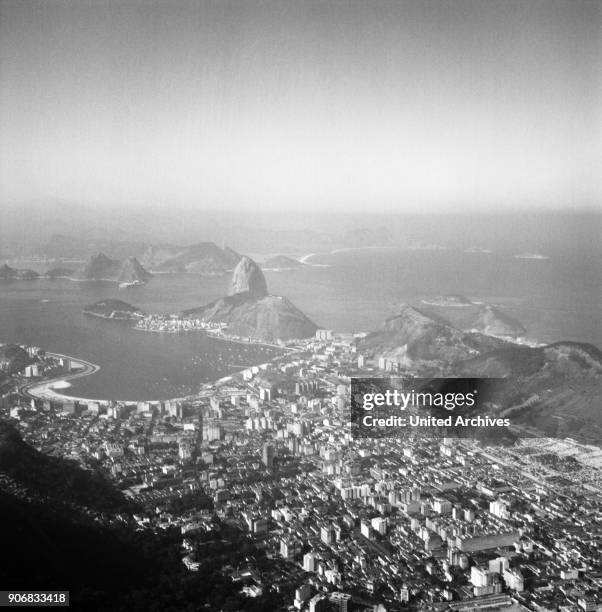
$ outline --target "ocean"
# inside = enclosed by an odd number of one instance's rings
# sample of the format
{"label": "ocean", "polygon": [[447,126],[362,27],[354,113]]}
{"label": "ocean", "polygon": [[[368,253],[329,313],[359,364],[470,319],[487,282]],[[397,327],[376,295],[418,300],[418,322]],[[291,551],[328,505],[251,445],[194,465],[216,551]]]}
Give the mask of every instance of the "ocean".
{"label": "ocean", "polygon": [[[475,301],[488,301],[523,323],[529,339],[541,342],[568,340],[588,342],[602,348],[601,306],[602,302],[601,256],[575,253],[559,255],[547,254],[547,259],[516,259],[511,253],[387,248],[371,248],[316,254],[306,259],[309,265],[299,270],[265,272],[270,293],[286,296],[321,327],[357,332],[377,329],[399,303],[408,302],[420,307],[421,300],[447,294],[461,294]],[[104,298],[119,298],[150,312],[172,313],[207,303],[228,292],[229,276],[157,275],[145,286],[120,289],[114,284],[103,282],[83,283],[64,280],[0,281],[0,342],[24,343],[85,359],[101,366],[99,373],[73,381],[67,393],[77,396],[126,400],[163,399],[193,393],[203,384],[274,356],[276,349],[225,342],[194,333],[182,335],[147,333],[133,330],[129,326],[84,315],[81,308]]]}
{"label": "ocean", "polygon": [[270,290],[287,296],[319,324],[339,330],[359,331],[377,329],[400,303],[407,302],[420,307],[421,300],[449,294],[460,294],[474,301],[485,301],[500,307],[506,313],[520,320],[527,329],[529,339],[542,342],[569,340],[592,343],[602,348],[602,256],[575,251],[556,255],[549,253],[547,259],[517,259],[509,252],[476,253],[450,249],[422,250],[387,248],[368,248],[311,256],[307,263],[320,265],[295,272],[266,273]]}

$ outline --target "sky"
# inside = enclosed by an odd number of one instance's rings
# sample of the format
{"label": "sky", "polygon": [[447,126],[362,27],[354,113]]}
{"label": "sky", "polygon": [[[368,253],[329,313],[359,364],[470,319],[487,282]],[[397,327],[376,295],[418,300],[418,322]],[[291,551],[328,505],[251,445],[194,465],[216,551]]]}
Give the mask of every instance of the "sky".
{"label": "sky", "polygon": [[601,208],[602,185],[602,2],[571,0],[390,1],[241,2],[120,1],[0,0],[0,204],[49,198],[102,207],[187,207],[255,210],[419,212]]}

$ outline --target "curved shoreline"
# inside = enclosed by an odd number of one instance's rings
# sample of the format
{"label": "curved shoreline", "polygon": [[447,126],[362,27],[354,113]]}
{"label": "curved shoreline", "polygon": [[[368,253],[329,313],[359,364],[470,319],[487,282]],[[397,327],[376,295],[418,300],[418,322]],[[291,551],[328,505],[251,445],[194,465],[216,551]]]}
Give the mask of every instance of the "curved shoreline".
{"label": "curved shoreline", "polygon": [[44,381],[25,384],[20,388],[20,392],[26,396],[35,399],[39,399],[59,401],[69,400],[86,402],[91,401],[107,401],[105,400],[95,400],[88,398],[75,397],[60,393],[52,387],[62,381],[67,381],[91,375],[99,371],[101,366],[88,361],[63,354],[51,352],[46,352],[47,355],[60,359],[66,359],[73,363],[84,367],[75,372],[69,373]]}
{"label": "curved shoreline", "polygon": [[[48,380],[31,382],[20,386],[19,393],[31,399],[35,399],[64,402],[69,401],[85,403],[94,402],[105,405],[114,402],[121,404],[135,404],[139,402],[148,402],[153,403],[168,400],[152,399],[126,400],[99,398],[90,398],[67,395],[52,387],[58,383],[93,375],[101,369],[99,365],[79,358],[75,358],[64,354],[46,351],[46,355],[57,358],[67,359],[72,363],[82,366],[78,371],[62,375]],[[285,347],[263,343],[255,343],[215,336],[218,341],[248,345],[258,345],[269,348],[275,348],[285,352],[295,350]],[[246,366],[237,366],[236,370],[214,381],[209,381],[204,385],[212,385],[225,382],[242,371],[261,364],[250,364]],[[172,401],[183,401],[197,396],[198,392],[178,397],[167,398]],[[267,361],[269,362],[279,357],[279,355]]]}

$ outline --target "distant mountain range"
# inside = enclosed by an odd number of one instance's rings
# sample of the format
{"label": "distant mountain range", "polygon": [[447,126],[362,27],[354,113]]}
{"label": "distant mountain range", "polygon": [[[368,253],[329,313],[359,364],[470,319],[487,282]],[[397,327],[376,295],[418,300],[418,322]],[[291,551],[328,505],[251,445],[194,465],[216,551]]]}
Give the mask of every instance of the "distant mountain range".
{"label": "distant mountain range", "polygon": [[64,269],[59,271],[57,269],[49,270],[48,275],[55,278],[59,276],[64,276],[73,280],[92,281],[111,281],[126,284],[145,284],[152,276],[139,262],[136,258],[131,256],[121,261],[110,258],[103,253],[99,253],[90,257],[88,261],[80,268],[72,272]]}
{"label": "distant mountain range", "polygon": [[139,257],[147,246],[144,242],[120,239],[94,238],[86,238],[78,236],[59,234],[53,234],[45,244],[37,247],[38,254],[50,259],[65,260],[84,260],[100,252],[109,253],[113,258],[123,259],[131,255]]}
{"label": "distant mountain range", "polygon": [[[250,252],[285,252],[329,251],[335,248],[394,245],[398,243],[398,233],[384,226],[329,230],[319,229],[293,229],[284,225],[267,233],[258,225],[254,227],[244,223],[236,228],[232,222],[226,224],[212,225],[206,232],[205,237],[238,245]],[[187,249],[194,249],[195,245],[188,247],[179,246],[171,243],[155,243],[148,241],[128,240],[123,232],[113,232],[114,238],[105,238],[98,232],[88,232],[88,237],[54,233],[45,243],[36,245],[34,251],[37,255],[58,259],[84,259],[97,252],[106,252],[117,258],[123,258],[129,255],[135,255],[146,266],[153,270],[150,260],[145,260],[145,253],[149,248],[172,257]],[[212,242],[201,242],[197,245],[208,245]]]}
{"label": "distant mountain range", "polygon": [[140,284],[146,282],[152,277],[152,273],[191,273],[205,275],[222,274],[233,269],[241,258],[239,254],[227,247],[221,248],[212,242],[204,242],[186,247],[181,247],[170,245],[151,246],[146,248],[141,257],[141,262],[135,256],[129,256],[122,261],[109,258],[103,253],[96,254],[90,257],[86,264],[72,275],[76,280],[112,280],[122,283]]}
{"label": "distant mountain range", "polygon": [[[280,253],[301,255],[312,252],[329,252],[333,249],[372,246],[405,246],[435,244],[461,250],[471,249],[475,252],[504,252],[510,256],[525,253],[537,254],[574,253],[575,248],[592,248],[599,255],[599,237],[602,226],[602,216],[598,212],[555,214],[539,212],[521,215],[521,231],[516,231],[516,215],[511,213],[429,214],[381,214],[377,212],[352,214],[331,212],[326,205],[313,214],[311,210],[285,211],[263,210],[259,207],[242,207],[208,211],[206,207],[165,206],[152,208],[125,206],[92,206],[86,203],[43,198],[3,205],[0,226],[0,259],[10,260],[19,256],[35,256],[42,259],[82,260],[97,252],[104,252],[118,260],[133,254],[140,260],[145,248],[154,244],[191,244],[204,240],[232,245],[241,253]],[[547,227],[550,231],[542,232],[541,227]]]}
{"label": "distant mountain range", "polygon": [[232,270],[241,259],[241,255],[228,247],[219,248],[214,242],[204,242],[185,247],[170,245],[148,246],[142,251],[141,260],[131,254],[122,259],[115,259],[108,256],[103,252],[97,252],[89,256],[86,262],[78,268],[63,265],[52,268],[42,275],[33,270],[12,268],[6,264],[0,268],[0,280],[31,280],[41,276],[49,278],[62,278],[74,280],[97,281],[101,280],[121,283],[125,285],[144,284],[152,277],[152,273],[190,273],[204,275],[220,275]]}
{"label": "distant mountain range", "polygon": [[[89,238],[55,233],[43,244],[37,244],[31,253],[48,259],[65,260],[83,260],[98,252],[108,253],[112,257],[119,259],[132,255],[138,258],[142,265],[151,271],[210,273],[221,273],[232,270],[241,256],[226,246],[220,247],[211,241],[203,241],[187,246],[170,243],[128,240],[121,234],[117,233],[118,238],[102,238],[97,233]],[[257,228],[245,226],[239,228],[229,227],[215,227],[206,235],[216,240],[238,245],[248,252],[280,252],[287,253],[328,252],[336,248],[347,248],[373,246],[394,246],[400,244],[398,234],[385,226],[345,229],[333,231],[308,229],[294,229],[283,227],[268,233]],[[402,243],[407,244],[407,239],[402,239]]]}
{"label": "distant mountain range", "polygon": [[221,248],[212,242],[202,242],[186,247],[167,245],[149,246],[141,256],[141,261],[144,266],[153,272],[212,274],[222,274],[233,269],[241,258],[238,253],[226,246]]}

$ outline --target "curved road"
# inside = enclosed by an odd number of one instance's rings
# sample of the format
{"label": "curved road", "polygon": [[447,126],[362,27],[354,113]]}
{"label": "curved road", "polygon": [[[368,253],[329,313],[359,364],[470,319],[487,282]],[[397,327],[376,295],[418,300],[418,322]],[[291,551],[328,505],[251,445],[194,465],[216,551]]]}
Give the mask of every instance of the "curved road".
{"label": "curved road", "polygon": [[65,374],[52,379],[23,384],[18,391],[25,396],[36,399],[45,399],[81,401],[92,401],[85,398],[80,398],[64,395],[54,390],[52,386],[61,381],[69,381],[96,373],[100,368],[100,366],[81,359],[75,359],[67,355],[48,352],[46,354],[52,357],[66,359],[73,363],[83,366],[75,372]]}

